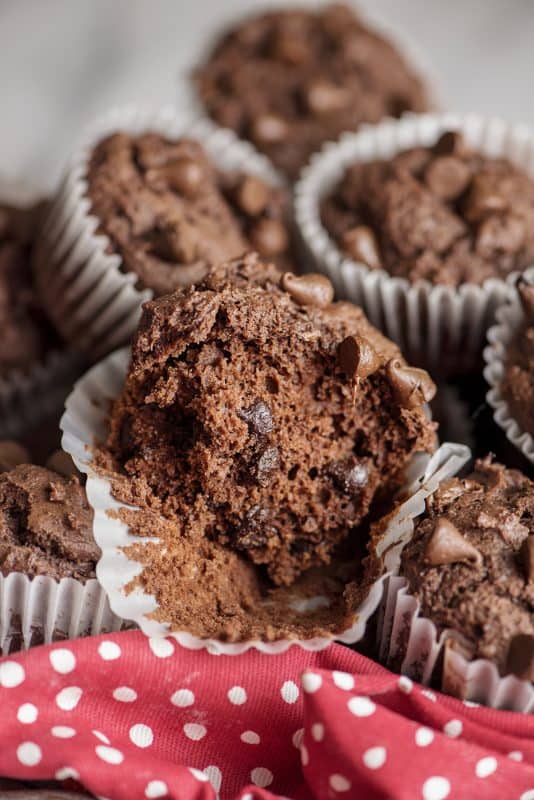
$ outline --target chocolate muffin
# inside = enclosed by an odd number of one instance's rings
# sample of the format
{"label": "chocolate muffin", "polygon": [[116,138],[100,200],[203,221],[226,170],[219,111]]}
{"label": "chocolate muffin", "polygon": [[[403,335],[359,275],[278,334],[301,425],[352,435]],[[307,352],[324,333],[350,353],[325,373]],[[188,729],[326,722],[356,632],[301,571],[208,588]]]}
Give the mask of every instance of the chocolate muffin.
{"label": "chocolate muffin", "polygon": [[420,602],[420,614],[433,622],[439,631],[450,629],[460,637],[462,651],[469,659],[484,658],[494,661],[502,675],[512,673],[523,679],[534,680],[534,483],[517,470],[509,470],[488,458],[476,462],[474,472],[465,479],[453,478],[446,482],[428,499],[426,512],[415,522],[414,535],[402,552],[401,574],[408,580],[410,593]]}
{"label": "chocolate muffin", "polygon": [[340,181],[321,203],[321,220],[331,236],[348,256],[372,270],[380,269],[413,282],[425,280],[435,284],[457,287],[465,283],[481,284],[489,278],[504,279],[510,272],[524,269],[534,262],[534,180],[504,158],[490,158],[472,150],[459,133],[450,131],[444,133],[433,147],[419,147],[399,153],[390,160],[355,163],[348,168]]}
{"label": "chocolate muffin", "polygon": [[508,348],[506,359],[504,376],[502,381],[501,390],[509,405],[511,413],[523,431],[534,435],[534,285],[521,279],[518,283],[518,290],[524,314],[524,320]]}
{"label": "chocolate muffin", "polygon": [[201,285],[145,304],[124,389],[114,405],[107,447],[115,467],[128,477],[121,484],[121,499],[162,513],[176,524],[176,545],[193,530],[264,567],[272,583],[289,586],[306,569],[329,562],[337,546],[366,518],[374,502],[402,482],[404,469],[415,452],[434,448],[434,428],[423,408],[436,389],[426,372],[406,366],[396,346],[371,326],[360,309],[348,303],[333,303],[333,286],[321,275],[298,276],[280,272],[251,255],[216,269]]}
{"label": "chocolate muffin", "polygon": [[95,564],[99,557],[99,550],[94,541],[92,533],[93,514],[74,464],[65,453],[59,452],[50,457],[47,468],[27,463],[28,452],[16,442],[0,442],[0,572],[5,576],[12,572],[21,572],[31,578],[42,574],[60,580],[68,576],[82,582],[95,577]]}
{"label": "chocolate muffin", "polygon": [[334,3],[316,11],[294,9],[270,12],[249,18],[232,29],[219,41],[205,64],[195,71],[194,80],[198,93],[208,112],[219,124],[233,129],[243,138],[251,139],[285,174],[294,179],[310,156],[325,141],[335,139],[344,131],[354,130],[364,122],[372,123],[389,116],[398,117],[405,111],[424,111],[428,106],[426,92],[421,80],[391,43],[363,23],[350,7]]}
{"label": "chocolate muffin", "polygon": [[87,173],[87,194],[91,204],[91,212],[99,220],[99,231],[110,238],[110,251],[120,254],[123,270],[136,274],[138,287],[151,289],[158,296],[201,281],[213,264],[238,256],[251,249],[275,261],[284,269],[289,268],[291,256],[288,197],[284,189],[268,185],[254,174],[224,174],[212,163],[199,143],[186,138],[170,141],[155,132],[134,136],[119,132],[99,142],[92,152]]}
{"label": "chocolate muffin", "polygon": [[26,372],[35,365],[43,361],[48,352],[57,344],[57,340],[43,313],[34,287],[31,270],[31,250],[42,211],[42,204],[26,209],[0,204],[0,378],[6,378],[14,370]]}

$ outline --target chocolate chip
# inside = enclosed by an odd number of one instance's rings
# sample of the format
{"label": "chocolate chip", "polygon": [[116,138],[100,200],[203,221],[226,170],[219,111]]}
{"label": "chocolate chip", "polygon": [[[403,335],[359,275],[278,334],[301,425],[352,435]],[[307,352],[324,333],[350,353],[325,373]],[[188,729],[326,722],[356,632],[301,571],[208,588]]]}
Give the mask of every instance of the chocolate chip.
{"label": "chocolate chip", "polygon": [[363,379],[374,373],[380,367],[382,362],[376,351],[367,339],[360,336],[356,337],[348,336],[338,345],[337,354],[337,362],[340,369],[349,378],[357,377]]}
{"label": "chocolate chip", "polygon": [[195,237],[190,225],[185,220],[181,220],[173,225],[155,229],[152,233],[150,239],[150,247],[152,252],[158,257],[164,260],[172,262],[191,263],[195,258],[196,250]]}
{"label": "chocolate chip", "polygon": [[497,181],[490,176],[480,173],[473,178],[465,204],[464,212],[466,219],[472,222],[478,222],[488,215],[495,212],[500,212],[506,209],[507,205],[507,200],[499,189]]}
{"label": "chocolate chip", "polygon": [[505,670],[506,674],[513,674],[520,679],[530,681],[534,681],[534,636],[530,634],[517,634],[510,641]]}
{"label": "chocolate chip", "polygon": [[534,534],[530,534],[523,542],[520,549],[520,556],[524,570],[525,578],[527,583],[530,583],[534,581]]}
{"label": "chocolate chip", "polygon": [[56,450],[51,454],[46,463],[47,468],[65,477],[69,477],[74,476],[79,477],[80,473],[75,464],[71,456],[62,450]]}
{"label": "chocolate chip", "polygon": [[246,550],[263,548],[267,545],[270,539],[276,534],[276,530],[269,521],[269,514],[267,510],[259,506],[254,506],[247,511],[242,525],[236,534],[236,546],[240,549]]}
{"label": "chocolate chip", "polygon": [[252,120],[250,134],[252,139],[260,145],[266,145],[280,143],[286,138],[288,131],[288,127],[284,119],[276,115],[267,113],[257,117]]}
{"label": "chocolate chip", "polygon": [[293,31],[281,30],[273,37],[271,50],[273,56],[277,59],[296,66],[305,63],[310,57],[310,50],[306,42],[301,38],[296,37]]}
{"label": "chocolate chip", "polygon": [[475,246],[476,252],[484,258],[491,258],[500,253],[517,253],[521,248],[525,239],[525,225],[518,217],[508,214],[502,215],[493,214],[483,220],[478,229]]}
{"label": "chocolate chip", "polygon": [[436,391],[436,387],[429,375],[425,370],[404,365],[399,359],[391,359],[386,366],[387,375],[394,395],[400,405],[406,408],[414,408],[424,403],[430,402],[434,396]]}
{"label": "chocolate chip", "polygon": [[301,276],[294,275],[293,273],[287,272],[282,276],[281,285],[283,290],[289,293],[298,304],[303,306],[307,305],[314,306],[321,308],[326,308],[332,303],[334,296],[334,290],[332,284],[328,278],[318,273],[313,273]]}
{"label": "chocolate chip", "polygon": [[447,131],[442,134],[432,148],[434,154],[438,156],[461,155],[465,154],[469,151],[461,134],[455,131]]}
{"label": "chocolate chip", "polygon": [[318,79],[309,83],[304,90],[304,101],[309,111],[316,115],[322,115],[340,111],[346,107],[350,102],[350,93],[345,88],[337,86],[323,79]]}
{"label": "chocolate chip", "polygon": [[362,262],[371,269],[381,269],[381,261],[377,242],[374,232],[367,226],[363,225],[359,225],[347,231],[343,235],[342,240],[343,248],[354,260]]}
{"label": "chocolate chip", "polygon": [[257,436],[264,436],[272,432],[274,425],[271,411],[268,405],[261,400],[257,400],[254,404],[249,407],[238,412],[238,416],[247,422],[252,433]]}
{"label": "chocolate chip", "polygon": [[272,257],[280,254],[288,248],[289,243],[288,234],[284,225],[278,220],[264,218],[256,222],[249,235],[250,240],[254,248],[262,255],[268,257]]}
{"label": "chocolate chip", "polygon": [[262,213],[266,206],[269,198],[269,190],[266,184],[259,178],[255,176],[248,175],[241,180],[236,191],[236,202],[243,213],[250,216],[258,216]]}
{"label": "chocolate chip", "polygon": [[354,455],[345,460],[334,462],[327,467],[327,472],[331,477],[336,487],[343,493],[351,496],[361,491],[361,489],[367,485],[369,477],[366,463],[362,461],[358,461]]}
{"label": "chocolate chip", "polygon": [[203,168],[199,162],[187,157],[184,157],[168,163],[164,168],[164,174],[170,187],[184,195],[191,197],[197,194],[205,177]]}
{"label": "chocolate chip", "polygon": [[482,555],[471,543],[467,541],[455,525],[445,517],[440,517],[437,521],[433,531],[425,549],[425,560],[433,566],[450,564],[462,562],[480,566],[482,562]]}
{"label": "chocolate chip", "polygon": [[27,449],[15,441],[5,440],[0,442],[0,472],[7,472],[14,468],[20,464],[31,463],[31,458]]}
{"label": "chocolate chip", "polygon": [[453,156],[441,156],[432,160],[428,166],[425,173],[425,182],[432,192],[439,197],[445,200],[453,200],[457,198],[464,192],[468,185],[471,178],[471,169],[467,164],[458,158]]}
{"label": "chocolate chip", "polygon": [[253,470],[253,474],[257,482],[264,487],[268,485],[270,481],[272,473],[279,468],[280,462],[278,448],[274,446],[272,447],[268,447],[261,452],[258,457],[255,466]]}

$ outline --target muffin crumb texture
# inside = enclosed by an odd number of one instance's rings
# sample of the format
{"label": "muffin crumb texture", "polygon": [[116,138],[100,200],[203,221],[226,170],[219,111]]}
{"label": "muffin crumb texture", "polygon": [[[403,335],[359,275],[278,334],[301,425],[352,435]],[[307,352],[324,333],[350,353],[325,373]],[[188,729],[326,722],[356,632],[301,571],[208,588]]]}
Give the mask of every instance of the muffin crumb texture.
{"label": "muffin crumb texture", "polygon": [[[159,598],[158,617],[205,636],[278,638],[311,624],[289,605],[296,586],[324,585],[316,611],[336,625],[332,609],[325,610],[324,586],[336,584],[337,620],[346,619],[357,586],[348,591],[345,565],[366,550],[365,524],[372,506],[402,483],[404,469],[416,451],[433,449],[435,434],[423,408],[436,390],[426,372],[406,366],[395,346],[370,325],[360,309],[347,303],[332,303],[332,286],[321,276],[289,276],[251,255],[216,269],[202,285],[147,303],[134,344],[130,372],[112,413],[106,466],[114,472],[115,495],[166,521],[158,525],[164,544],[143,557],[142,584]],[[188,615],[196,601],[210,605],[210,613]],[[350,555],[337,559],[344,546]]]}
{"label": "muffin crumb texture", "polygon": [[534,263],[534,182],[527,174],[504,159],[487,157],[472,150],[458,132],[449,131],[444,133],[433,147],[420,147],[399,153],[389,161],[357,162],[349,166],[338,185],[321,202],[322,223],[345,254],[372,270],[382,269],[394,276],[456,287],[464,283],[481,284],[489,278],[504,279],[510,272],[522,270]]}
{"label": "muffin crumb texture", "polygon": [[198,142],[184,138],[171,141],[152,131],[135,137],[119,131],[100,141],[91,154],[87,175],[87,192],[92,212],[98,219],[99,231],[110,239],[109,252],[120,255],[123,270],[137,275],[139,288],[149,288],[158,296],[201,281],[214,264],[240,255],[253,248],[285,269],[290,268],[291,239],[288,218],[288,197],[284,189],[268,185],[256,175],[220,172]]}
{"label": "muffin crumb texture", "polygon": [[534,484],[519,471],[511,470],[488,459],[476,461],[474,472],[465,479],[453,478],[446,482],[428,499],[426,512],[416,521],[413,538],[403,550],[401,573],[409,581],[409,591],[420,601],[420,614],[430,619],[440,632],[448,628],[460,637],[462,651],[469,659],[486,658],[496,663],[502,675],[512,673],[528,680],[534,679]]}
{"label": "muffin crumb texture", "polygon": [[384,117],[398,117],[407,111],[425,111],[428,105],[425,89],[422,82],[406,61],[388,40],[366,26],[348,5],[331,4],[315,12],[299,9],[271,12],[252,17],[228,32],[217,44],[207,62],[197,69],[194,78],[198,92],[208,112],[220,125],[233,129],[243,138],[251,139],[285,174],[294,179],[310,156],[325,141],[335,139],[344,131],[354,130],[364,122],[375,123]]}

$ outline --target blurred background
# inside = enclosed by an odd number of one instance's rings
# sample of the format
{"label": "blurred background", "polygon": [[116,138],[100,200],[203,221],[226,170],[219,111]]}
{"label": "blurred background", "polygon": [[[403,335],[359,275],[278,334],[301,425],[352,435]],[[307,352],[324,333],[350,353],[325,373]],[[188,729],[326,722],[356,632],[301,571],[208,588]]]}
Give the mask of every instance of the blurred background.
{"label": "blurred background", "polygon": [[[69,0],[0,0],[0,76],[1,93],[0,178],[29,181],[44,190],[52,186],[82,130],[92,117],[114,105],[136,101],[157,105],[187,96],[184,87],[186,73],[201,58],[214,33],[238,15],[271,6],[295,5],[299,2],[269,4],[259,0]],[[362,0],[355,5],[367,19],[394,35],[432,74],[441,76],[433,81],[440,104],[455,110],[476,111],[534,125],[534,104],[531,100],[534,59],[534,2],[528,0]]]}

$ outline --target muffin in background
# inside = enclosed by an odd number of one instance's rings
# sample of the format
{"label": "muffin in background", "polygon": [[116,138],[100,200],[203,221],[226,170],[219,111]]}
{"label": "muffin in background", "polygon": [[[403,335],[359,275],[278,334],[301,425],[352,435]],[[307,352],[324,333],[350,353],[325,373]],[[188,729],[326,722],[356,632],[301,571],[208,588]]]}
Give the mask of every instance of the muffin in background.
{"label": "muffin in background", "polygon": [[523,318],[518,330],[507,348],[505,359],[505,371],[501,384],[501,390],[503,395],[508,402],[511,414],[517,421],[521,429],[530,435],[534,437],[534,282],[530,283],[524,280],[519,280],[517,288],[523,312]]}
{"label": "muffin in background", "polygon": [[312,154],[326,141],[335,139],[344,131],[355,130],[363,123],[374,123],[385,117],[398,117],[407,111],[425,111],[428,107],[427,93],[423,81],[390,41],[366,25],[349,5],[332,4],[315,11],[301,9],[279,10],[253,16],[236,25],[220,38],[207,60],[194,72],[194,84],[206,111],[218,124],[233,129],[240,137],[251,140],[289,178],[294,179]]}

